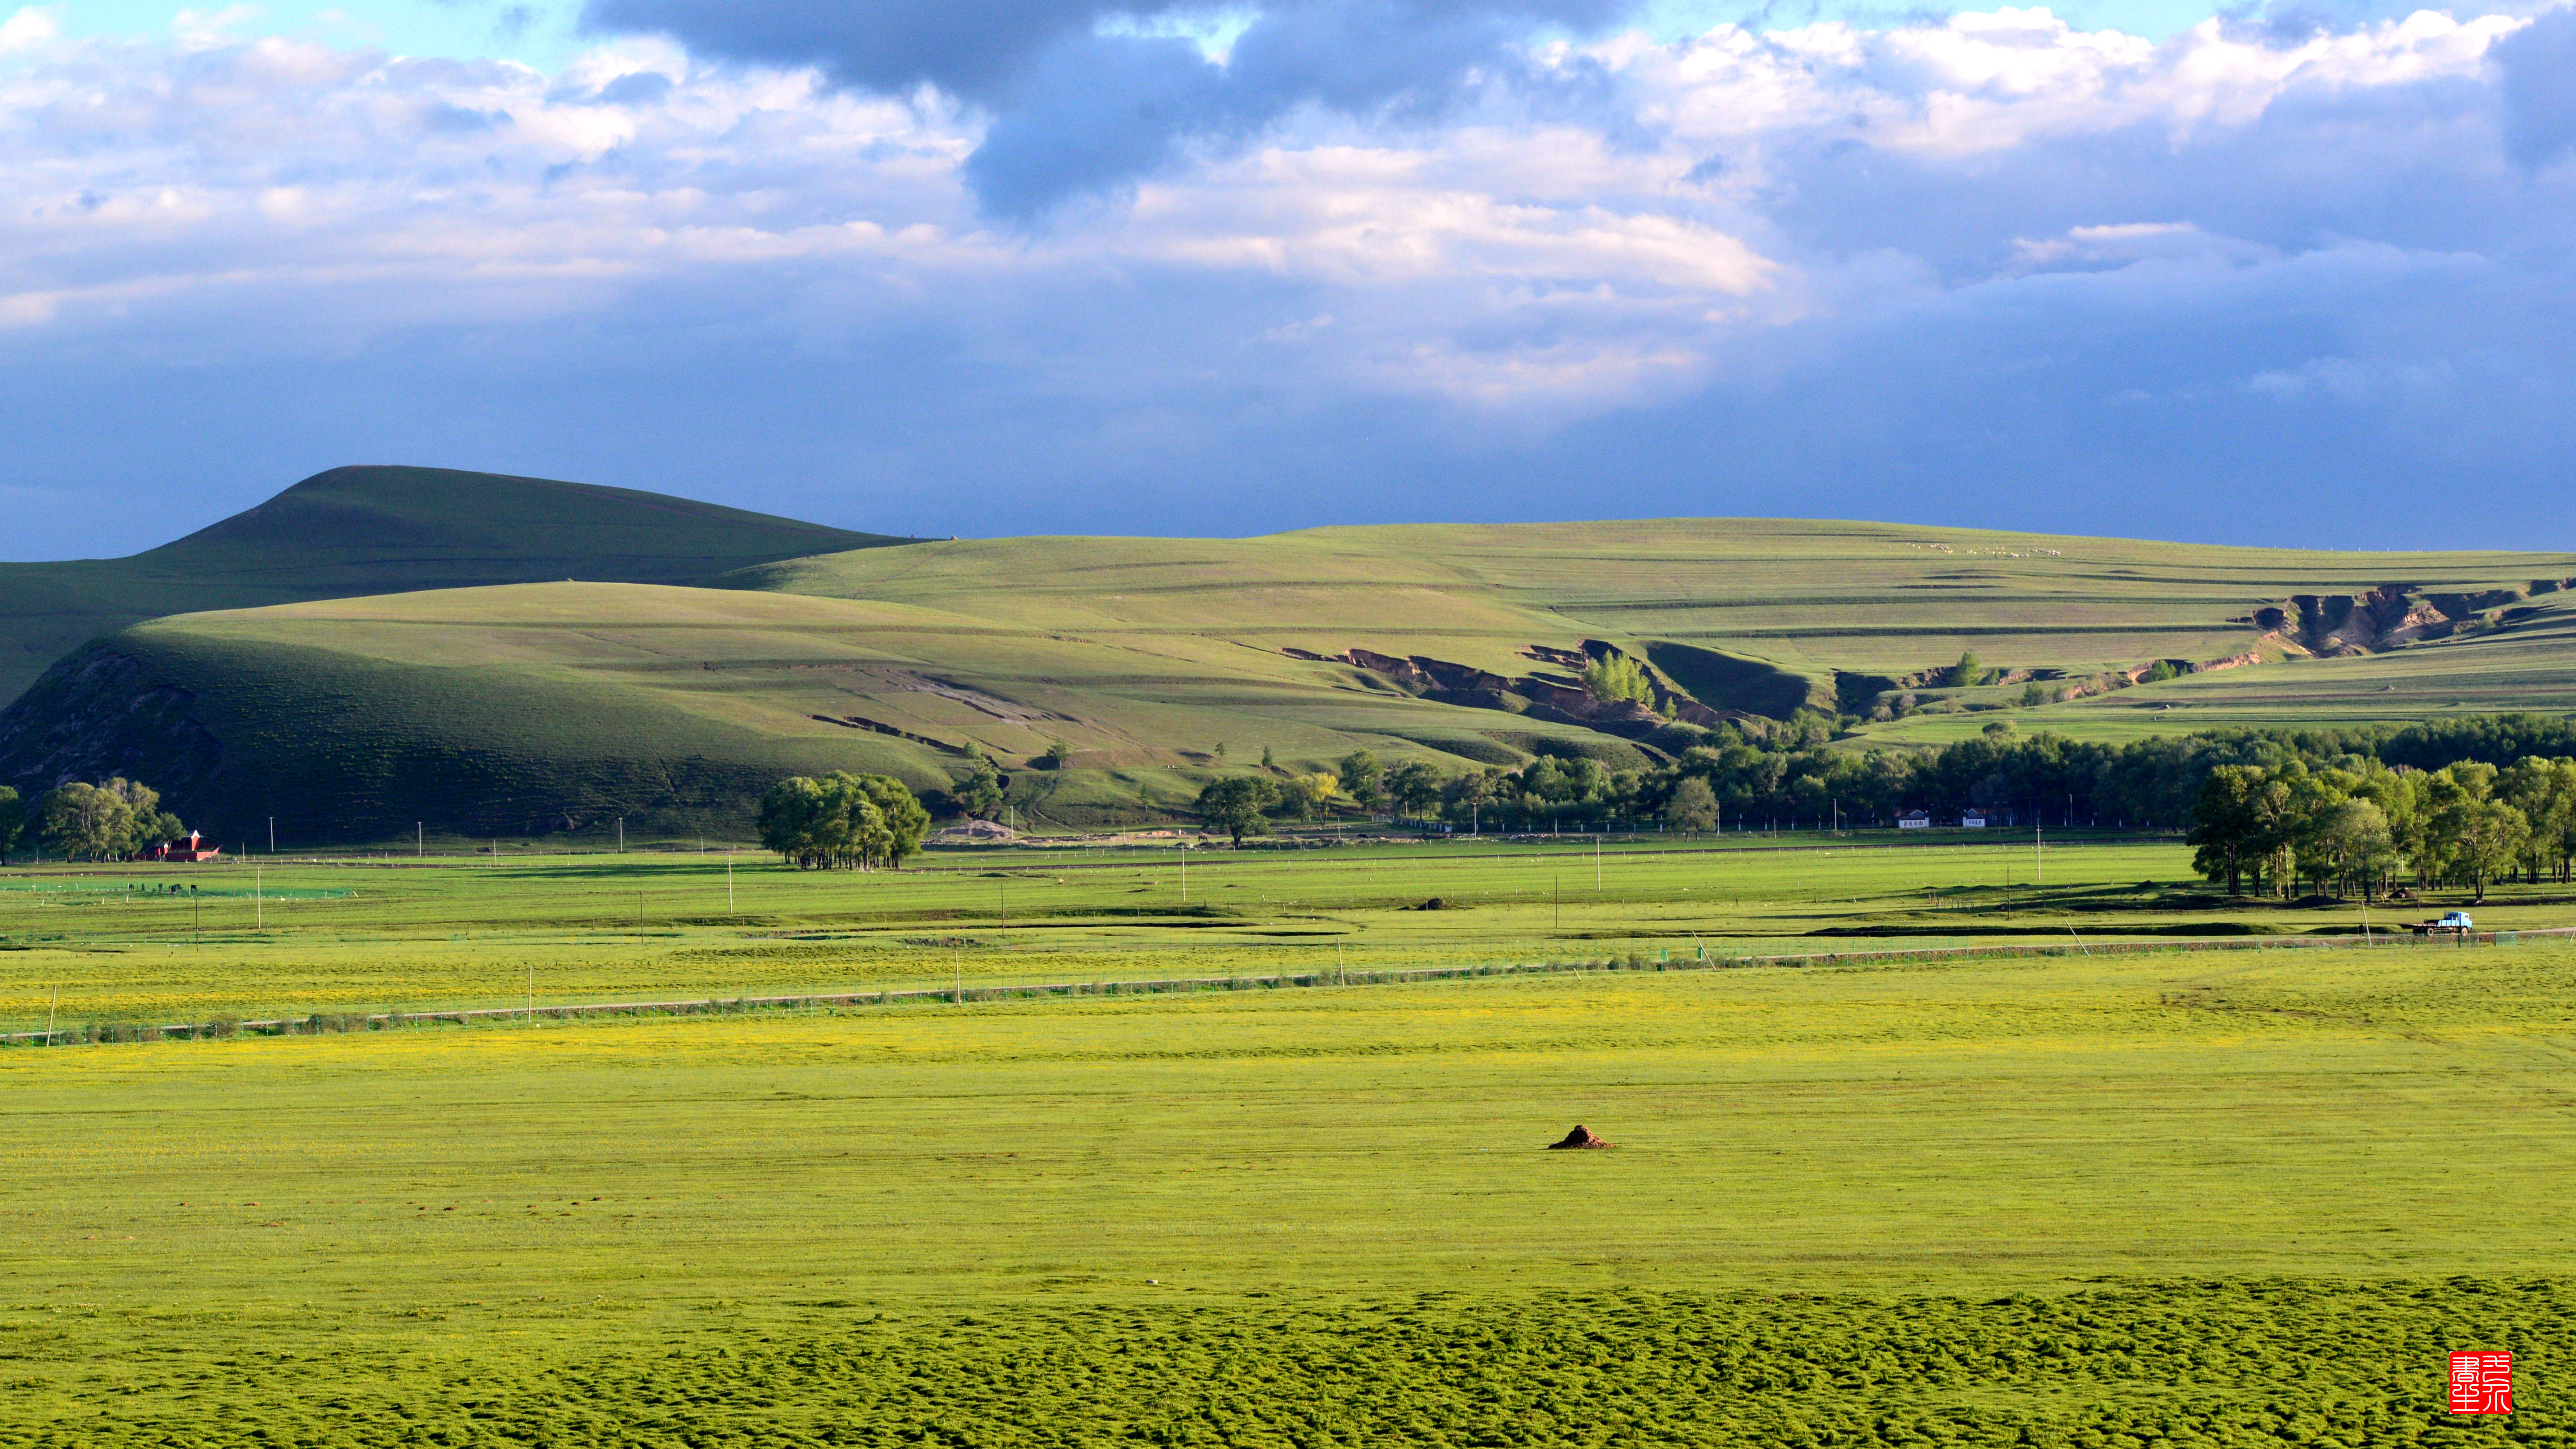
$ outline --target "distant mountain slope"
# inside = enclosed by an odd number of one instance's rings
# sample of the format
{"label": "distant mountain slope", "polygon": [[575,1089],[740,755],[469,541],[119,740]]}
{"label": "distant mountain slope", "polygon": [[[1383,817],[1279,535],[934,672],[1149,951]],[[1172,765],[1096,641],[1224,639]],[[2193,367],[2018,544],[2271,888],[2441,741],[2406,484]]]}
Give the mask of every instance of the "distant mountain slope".
{"label": "distant mountain slope", "polygon": [[[162,618],[127,629],[68,658],[0,717],[0,780],[26,788],[123,771],[159,784],[189,818],[238,836],[273,814],[291,841],[384,839],[418,820],[462,834],[524,836],[626,816],[637,826],[742,825],[756,791],[782,774],[842,767],[884,771],[936,792],[964,773],[969,749],[989,752],[1014,778],[1012,798],[1043,821],[1088,825],[1176,814],[1209,776],[1274,757],[1280,771],[1315,769],[1358,747],[1455,771],[1552,755],[1638,767],[1700,737],[1668,721],[1764,723],[1819,706],[1867,718],[1861,741],[1919,742],[1970,734],[1998,719],[2095,738],[2238,724],[2407,720],[2465,711],[2576,709],[2576,554],[2325,554],[1761,519],[1331,530],[1245,540],[1051,538],[932,542],[766,563],[722,576],[722,588],[555,582],[421,592]],[[1644,663],[1655,707],[1594,703],[1578,683],[1583,665],[1615,651]],[[1935,677],[1969,648],[1983,661],[1984,681],[1955,688]],[[1068,770],[1029,764],[1055,740],[1072,751]],[[2159,662],[2179,677],[2137,683]]]}
{"label": "distant mountain slope", "polygon": [[253,508],[145,553],[121,559],[0,564],[0,700],[14,697],[58,658],[90,639],[158,615],[356,595],[559,579],[683,583],[774,560],[907,542],[629,489],[440,469],[383,466],[338,468],[307,479]]}
{"label": "distant mountain slope", "polygon": [[[2011,705],[2025,725],[2093,735],[2131,733],[2140,713],[2173,714],[2150,728],[2416,717],[2456,710],[2576,709],[2576,553],[2344,552],[2228,547],[1815,520],[1667,519],[1588,523],[1327,528],[1246,540],[1030,538],[926,543],[897,554],[825,554],[751,568],[723,584],[902,603],[1113,646],[1186,637],[1309,659],[1301,678],[1355,677],[1438,701],[1507,694],[1543,700],[1546,681],[1570,682],[1586,643],[1639,656],[1683,706],[1781,719],[1800,707],[1870,716],[1913,699],[1925,712],[1871,729],[1889,739],[1973,732],[1987,710]],[[1946,689],[1938,676],[1964,652],[1975,652],[1991,677],[1977,689]],[[2188,679],[2130,688],[2160,662]],[[2048,704],[2019,709],[2035,685]]]}

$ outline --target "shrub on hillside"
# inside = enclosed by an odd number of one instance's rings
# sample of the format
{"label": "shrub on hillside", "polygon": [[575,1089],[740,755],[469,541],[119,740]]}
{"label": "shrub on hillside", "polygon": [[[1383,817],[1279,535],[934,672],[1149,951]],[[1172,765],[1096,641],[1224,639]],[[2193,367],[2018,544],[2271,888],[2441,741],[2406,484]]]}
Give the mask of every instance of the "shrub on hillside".
{"label": "shrub on hillside", "polygon": [[1585,669],[1582,676],[1585,687],[1596,699],[1612,703],[1624,701],[1652,704],[1653,691],[1641,668],[1634,660],[1621,655],[1613,655],[1594,662]]}

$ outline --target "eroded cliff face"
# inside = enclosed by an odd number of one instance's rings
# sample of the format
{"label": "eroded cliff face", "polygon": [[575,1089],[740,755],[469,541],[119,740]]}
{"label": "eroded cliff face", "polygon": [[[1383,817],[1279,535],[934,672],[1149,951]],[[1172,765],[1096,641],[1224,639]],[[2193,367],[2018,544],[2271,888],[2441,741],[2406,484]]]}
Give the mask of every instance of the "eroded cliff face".
{"label": "eroded cliff face", "polygon": [[0,778],[29,794],[75,779],[96,781],[119,775],[148,781],[168,797],[185,798],[199,792],[212,778],[224,758],[221,742],[190,713],[194,694],[159,679],[136,657],[104,646],[81,650],[54,665],[0,715]]}
{"label": "eroded cliff face", "polygon": [[2287,651],[2319,657],[2345,657],[2373,653],[2511,623],[2512,606],[2535,596],[2576,587],[2576,579],[2543,579],[2521,586],[2469,591],[2427,591],[2408,583],[2388,583],[2358,594],[2294,594],[2231,622],[2251,623]]}
{"label": "eroded cliff face", "polygon": [[1389,656],[1357,646],[1329,656],[1291,647],[1282,651],[1295,658],[1354,666],[1421,698],[1466,707],[1493,710],[1586,727],[1635,741],[1669,723],[1662,711],[1669,703],[1675,718],[1704,726],[1746,717],[1737,712],[1716,710],[1670,688],[1649,666],[1643,671],[1655,696],[1654,706],[1597,699],[1580,684],[1579,672],[1597,659],[1628,656],[1602,641],[1586,641],[1583,652],[1533,644],[1521,650],[1525,658],[1575,672],[1573,678],[1557,678],[1535,673],[1509,676],[1427,656]]}

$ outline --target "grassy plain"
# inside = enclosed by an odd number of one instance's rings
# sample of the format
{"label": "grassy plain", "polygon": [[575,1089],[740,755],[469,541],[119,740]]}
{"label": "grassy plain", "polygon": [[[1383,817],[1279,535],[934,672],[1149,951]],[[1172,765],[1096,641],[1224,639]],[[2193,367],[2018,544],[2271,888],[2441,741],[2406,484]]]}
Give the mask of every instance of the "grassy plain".
{"label": "grassy plain", "polygon": [[[480,1028],[0,1052],[0,1109],[19,1169],[0,1179],[0,1444],[1998,1444],[2565,1443],[2576,1310],[2566,1254],[2576,1207],[2559,1188],[2576,1164],[2576,952],[2511,947],[2032,960],[1608,976]],[[2520,1410],[2508,1420],[2452,1420],[2439,1411],[2445,1351],[2513,1348]],[[1607,1153],[1536,1151],[1577,1120],[1621,1144]]]}
{"label": "grassy plain", "polygon": [[[2359,901],[2286,908],[2220,898],[2190,876],[2187,850],[2168,841],[2064,838],[2048,843],[1878,832],[1833,838],[1800,833],[1724,839],[1392,844],[1189,852],[1186,887],[1178,848],[944,851],[903,872],[802,874],[756,851],[542,853],[528,842],[497,842],[499,855],[293,860],[209,868],[52,866],[0,875],[0,1028],[289,1015],[805,994],[870,990],[1468,966],[1625,956],[1820,954],[1865,949],[2333,934],[2379,928],[2468,900],[2465,892],[2371,915]],[[2484,928],[2576,925],[2576,897],[2560,888],[2499,886],[2477,913]]]}

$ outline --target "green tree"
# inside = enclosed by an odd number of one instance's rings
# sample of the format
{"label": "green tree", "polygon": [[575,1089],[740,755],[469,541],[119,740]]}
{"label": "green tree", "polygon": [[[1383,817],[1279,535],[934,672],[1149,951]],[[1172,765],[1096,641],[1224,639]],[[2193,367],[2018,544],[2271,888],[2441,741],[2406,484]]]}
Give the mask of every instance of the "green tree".
{"label": "green tree", "polygon": [[1037,767],[1051,770],[1058,770],[1068,767],[1072,752],[1068,743],[1060,739],[1050,740],[1047,748],[1032,761]]}
{"label": "green tree", "polygon": [[2528,823],[2520,810],[2500,800],[2479,800],[2463,811],[2456,824],[2457,834],[2452,863],[2453,876],[2474,888],[2476,901],[2483,904],[2489,884],[2515,868],[2528,833]]}
{"label": "green tree", "polygon": [[1255,777],[1226,777],[1211,782],[1201,790],[1197,803],[1197,813],[1211,825],[1225,829],[1238,846],[1247,836],[1267,833],[1268,825],[1264,814],[1278,802],[1278,789],[1271,781]]}
{"label": "green tree", "polygon": [[2497,782],[2498,795],[2524,814],[2528,827],[2523,860],[2528,879],[2536,883],[2546,874],[2553,879],[2564,870],[2572,828],[2576,828],[2576,759],[2548,759],[2527,755],[2503,771]]}
{"label": "green tree", "polygon": [[1442,777],[1437,769],[1425,762],[1409,761],[1390,770],[1385,777],[1386,792],[1399,814],[1418,817],[1441,798]]}
{"label": "green tree", "polygon": [[152,843],[172,839],[186,833],[179,819],[160,810],[157,790],[117,776],[102,784],[69,782],[49,792],[40,801],[36,811],[40,836],[61,855],[96,861],[122,859]]}
{"label": "green tree", "polygon": [[1384,799],[1381,785],[1382,767],[1374,754],[1363,749],[1346,756],[1338,764],[1338,777],[1343,792],[1364,809],[1375,810]]}
{"label": "green tree", "polygon": [[1944,686],[1954,688],[1967,688],[1983,683],[1986,672],[1984,667],[1972,651],[1963,651],[1958,661],[1945,672],[1942,681]]}
{"label": "green tree", "polygon": [[1511,777],[1499,768],[1489,766],[1479,771],[1453,777],[1443,784],[1443,816],[1455,824],[1479,829],[1488,806],[1502,797]]}
{"label": "green tree", "polygon": [[2187,841],[2195,847],[2194,868],[2207,879],[2224,882],[2230,895],[2242,894],[2242,880],[2247,871],[2257,871],[2279,845],[2272,833],[2272,824],[2287,801],[2287,790],[2258,766],[2221,765],[2210,771],[2194,809],[2195,827]]}
{"label": "green tree", "polygon": [[2319,848],[2339,880],[2359,884],[2365,902],[2375,900],[2377,883],[2393,870],[2399,857],[2393,834],[2379,805],[2368,799],[2348,799],[2333,805],[2313,834]]}
{"label": "green tree", "polygon": [[1675,787],[1664,810],[1666,821],[1679,830],[1696,833],[1714,829],[1718,819],[1718,801],[1707,781],[1696,776],[1684,777]]}
{"label": "green tree", "polygon": [[2158,660],[2143,673],[2138,682],[2144,684],[2152,684],[2165,682],[2180,677],[2181,671],[2169,660]]}
{"label": "green tree", "polygon": [[881,863],[898,869],[905,860],[918,853],[931,821],[928,813],[907,785],[895,777],[873,774],[836,777],[852,779],[877,812],[878,824],[866,838],[861,864]]}
{"label": "green tree", "polygon": [[977,819],[991,819],[999,810],[1005,797],[1005,783],[991,759],[978,754],[970,759],[968,776],[954,785],[950,794],[961,814]]}
{"label": "green tree", "polygon": [[1272,747],[1265,744],[1262,750],[1261,765],[1264,770],[1274,770],[1278,768]]}
{"label": "green tree", "polygon": [[2493,767],[2471,762],[2458,762],[2423,777],[2416,861],[2419,878],[2425,882],[2465,878],[2460,868],[2462,853],[2478,823],[2481,809],[2488,802],[2497,774]]}
{"label": "green tree", "polygon": [[20,794],[14,787],[0,786],[0,862],[4,862],[8,853],[15,848],[25,833],[31,817],[29,803],[21,798]]}
{"label": "green tree", "polygon": [[1282,789],[1282,803],[1292,818],[1304,820],[1326,811],[1340,792],[1340,778],[1332,772],[1313,772],[1292,777]]}
{"label": "green tree", "polygon": [[1582,676],[1584,686],[1597,699],[1610,704],[1623,701],[1652,704],[1653,690],[1642,668],[1632,659],[1623,655],[1612,654],[1586,666]]}
{"label": "green tree", "polygon": [[757,809],[756,824],[762,844],[799,869],[872,868],[878,864],[896,866],[917,851],[930,823],[928,813],[902,782],[886,776],[835,772],[822,778],[790,777],[766,791]]}

